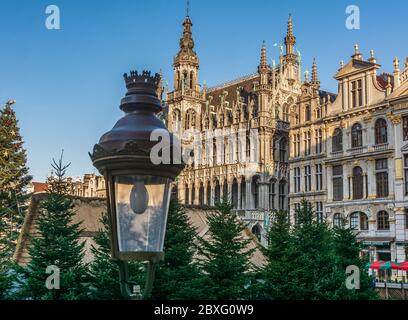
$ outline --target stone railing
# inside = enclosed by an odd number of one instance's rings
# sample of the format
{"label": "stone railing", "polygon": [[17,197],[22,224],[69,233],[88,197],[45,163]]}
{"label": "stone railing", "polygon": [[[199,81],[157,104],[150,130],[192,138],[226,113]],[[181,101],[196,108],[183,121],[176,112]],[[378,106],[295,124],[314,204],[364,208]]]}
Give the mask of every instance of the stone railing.
{"label": "stone railing", "polygon": [[358,147],[357,147],[346,150],[352,154],[359,154],[363,153],[366,148],[364,146]]}
{"label": "stone railing", "polygon": [[168,93],[168,97],[167,98],[168,100],[172,100],[176,98],[186,96],[199,99],[204,99],[204,93],[202,92],[197,91],[189,89],[185,89],[184,91],[175,91]]}
{"label": "stone railing", "polygon": [[387,150],[389,148],[389,144],[387,143],[383,143],[381,144],[377,144],[373,146],[373,150],[376,151],[380,151]]}
{"label": "stone railing", "polygon": [[336,158],[334,157],[339,157],[343,155],[343,150],[338,150],[340,151],[335,151],[330,153],[331,155],[331,157]]}

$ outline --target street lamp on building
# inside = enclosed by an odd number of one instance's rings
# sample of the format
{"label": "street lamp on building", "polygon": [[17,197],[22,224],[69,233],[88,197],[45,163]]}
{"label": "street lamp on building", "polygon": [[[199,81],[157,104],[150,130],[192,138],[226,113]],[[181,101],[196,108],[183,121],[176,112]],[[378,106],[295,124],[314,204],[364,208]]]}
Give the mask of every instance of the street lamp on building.
{"label": "street lamp on building", "polygon": [[[177,138],[170,134],[162,121],[156,116],[162,109],[157,90],[160,80],[160,74],[152,75],[147,70],[140,73],[133,71],[124,75],[127,89],[127,93],[121,101],[120,109],[126,113],[115,125],[112,130],[102,135],[98,144],[94,146],[93,151],[90,155],[94,165],[105,178],[106,184],[112,258],[118,263],[120,271],[120,283],[122,294],[128,298],[135,299],[139,296],[135,284],[129,281],[129,276],[127,262],[131,260],[142,261],[148,261],[148,271],[145,290],[143,296],[148,299],[152,288],[155,265],[165,257],[163,248],[171,189],[171,183],[183,169],[183,164],[174,164],[173,157],[179,154]],[[153,147],[158,143],[156,139],[151,139],[153,131],[157,134],[168,137],[166,147],[170,157],[168,163],[160,163],[159,154],[155,155],[151,152]]]}

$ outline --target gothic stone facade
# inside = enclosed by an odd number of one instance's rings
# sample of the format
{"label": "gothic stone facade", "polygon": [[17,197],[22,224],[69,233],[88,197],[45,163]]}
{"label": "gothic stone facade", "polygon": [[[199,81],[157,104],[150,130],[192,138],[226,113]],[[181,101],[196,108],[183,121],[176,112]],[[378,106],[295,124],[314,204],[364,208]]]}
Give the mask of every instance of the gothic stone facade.
{"label": "gothic stone facade", "polygon": [[[347,64],[342,64],[335,76],[339,85],[337,94],[321,90],[315,60],[313,64],[311,78],[305,71],[305,78],[301,79],[300,56],[294,53],[295,38],[291,18],[289,18],[284,49],[281,45],[279,64],[268,65],[265,44],[261,50],[261,59],[256,73],[212,88],[199,85],[199,62],[191,32],[192,23],[188,15],[183,24],[184,30],[180,43],[180,50],[174,59],[174,91],[166,90],[169,128],[179,134],[185,147],[193,140],[191,131],[196,129],[201,140],[192,146],[195,156],[176,182],[175,190],[181,203],[196,205],[213,205],[218,198],[228,197],[239,214],[250,226],[263,244],[272,209],[289,209],[292,222],[296,222],[295,211],[303,198],[312,204],[319,220],[335,225],[345,222],[354,228],[365,245],[365,252],[375,259],[392,259],[405,260],[405,248],[408,237],[407,209],[408,205],[408,60],[403,71],[399,71],[399,61],[395,59],[393,74],[376,75],[379,67],[373,52],[366,62],[356,46],[354,55]],[[242,145],[225,138],[219,143],[208,131],[221,133],[221,137],[237,136]],[[254,130],[258,134],[254,137],[250,134]]]}
{"label": "gothic stone facade", "polygon": [[[199,85],[199,60],[194,48],[194,43],[191,30],[192,23],[188,15],[183,24],[184,30],[180,43],[180,50],[174,59],[174,90],[170,92],[166,88],[166,95],[168,106],[168,125],[171,131],[178,133],[184,145],[190,142],[190,136],[185,133],[197,130],[200,142],[193,145],[195,158],[182,173],[177,182],[177,193],[181,203],[199,205],[214,205],[216,200],[227,196],[240,215],[260,238],[269,217],[267,212],[276,209],[288,209],[289,177],[288,165],[289,147],[288,139],[290,115],[301,93],[301,74],[300,57],[293,52],[296,39],[293,33],[292,18],[288,20],[287,34],[284,40],[286,51],[280,45],[280,60],[278,64],[267,65],[266,45],[262,45],[260,62],[257,72],[242,78],[211,88]],[[221,137],[221,143],[207,132],[218,133]],[[227,137],[236,137],[236,143]]]}

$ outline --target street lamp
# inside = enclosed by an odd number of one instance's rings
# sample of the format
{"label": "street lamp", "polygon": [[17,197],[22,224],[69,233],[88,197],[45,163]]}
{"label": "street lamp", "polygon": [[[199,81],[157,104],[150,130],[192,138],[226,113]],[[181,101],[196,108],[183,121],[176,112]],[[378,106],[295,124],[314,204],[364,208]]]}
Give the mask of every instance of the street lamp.
{"label": "street lamp", "polygon": [[[171,183],[183,169],[184,164],[174,164],[175,155],[179,160],[180,150],[177,138],[170,134],[162,121],[156,116],[162,109],[157,90],[160,80],[160,74],[152,75],[146,70],[139,74],[136,70],[124,75],[127,89],[127,93],[121,101],[120,109],[126,113],[115,125],[112,130],[102,135],[98,144],[94,145],[93,152],[90,156],[94,165],[105,178],[107,194],[107,205],[109,221],[112,258],[119,264],[121,293],[129,299],[137,299],[140,295],[131,290],[137,288],[129,279],[127,262],[132,260],[149,262],[144,298],[148,298],[152,288],[155,266],[160,261],[164,259],[163,249],[169,203],[171,192]],[[159,163],[160,153],[153,155],[152,148],[158,143],[156,139],[152,139],[153,132],[169,139],[161,140],[167,143],[161,152],[169,152],[170,156],[168,163]]]}

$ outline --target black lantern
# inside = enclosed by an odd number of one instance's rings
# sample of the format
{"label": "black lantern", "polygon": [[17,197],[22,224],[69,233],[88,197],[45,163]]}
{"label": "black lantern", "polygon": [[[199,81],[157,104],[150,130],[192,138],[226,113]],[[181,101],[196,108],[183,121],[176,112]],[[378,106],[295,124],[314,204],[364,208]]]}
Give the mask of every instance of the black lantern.
{"label": "black lantern", "polygon": [[[125,116],[116,123],[112,130],[104,134],[90,155],[94,165],[105,178],[107,194],[107,203],[109,218],[112,254],[113,259],[119,263],[120,271],[122,292],[127,296],[133,296],[129,288],[131,284],[128,279],[127,260],[149,261],[149,272],[144,296],[149,296],[153,279],[155,264],[164,258],[163,249],[169,203],[171,192],[171,183],[185,166],[180,161],[176,165],[174,160],[181,159],[179,143],[176,137],[169,133],[165,125],[156,115],[162,110],[157,91],[160,80],[160,74],[152,76],[150,72],[144,70],[140,75],[137,71],[133,71],[129,74],[124,74],[127,90],[126,96],[121,101],[120,109],[125,112]],[[157,139],[152,139],[153,134],[162,137],[161,143],[163,147],[159,153],[153,153],[152,148],[159,143]],[[164,152],[168,154],[167,163],[160,162]]]}

